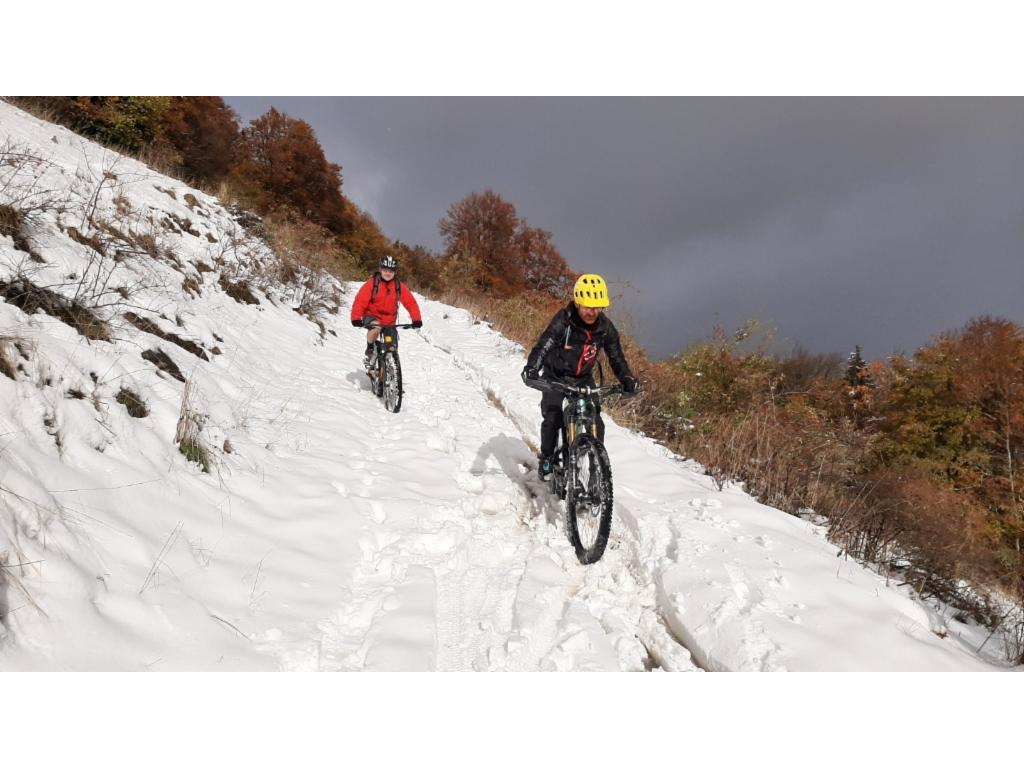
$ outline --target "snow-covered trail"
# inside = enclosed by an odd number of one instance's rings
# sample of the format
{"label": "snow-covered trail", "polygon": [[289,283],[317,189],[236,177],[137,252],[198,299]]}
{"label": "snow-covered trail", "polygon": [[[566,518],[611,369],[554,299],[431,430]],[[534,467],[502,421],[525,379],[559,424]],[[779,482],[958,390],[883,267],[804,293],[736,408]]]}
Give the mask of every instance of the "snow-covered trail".
{"label": "snow-covered trail", "polygon": [[[293,401],[293,408],[312,415],[302,427],[298,449],[276,451],[274,476],[292,481],[296,471],[320,478],[308,485],[331,498],[339,514],[359,526],[354,538],[360,552],[344,575],[336,609],[317,622],[314,632],[305,626],[263,630],[256,645],[280,658],[283,668],[407,670],[643,669],[655,664],[678,669],[693,668],[688,655],[654,619],[652,589],[643,593],[626,571],[609,581],[605,570],[580,567],[562,531],[557,508],[529,470],[532,455],[512,422],[490,403],[473,378],[452,365],[451,357],[412,332],[403,332],[400,345],[406,393],[401,413],[391,415],[371,393],[360,367],[362,331],[339,328],[341,338],[294,383],[305,402]],[[614,550],[607,560],[612,566],[621,558]]]}

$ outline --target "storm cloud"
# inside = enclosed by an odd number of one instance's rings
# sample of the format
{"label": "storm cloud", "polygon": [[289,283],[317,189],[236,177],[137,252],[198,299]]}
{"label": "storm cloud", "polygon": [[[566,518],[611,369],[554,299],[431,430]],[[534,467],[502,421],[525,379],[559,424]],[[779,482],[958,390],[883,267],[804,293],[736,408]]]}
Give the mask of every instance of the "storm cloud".
{"label": "storm cloud", "polygon": [[667,355],[708,334],[716,323],[730,328],[752,318],[777,329],[783,346],[799,343],[815,352],[847,352],[859,343],[869,358],[909,350],[979,314],[1000,315],[1024,324],[1024,100],[975,98],[285,98],[226,98],[246,121],[272,106],[312,124],[330,160],[343,166],[345,194],[371,213],[390,237],[440,249],[437,221],[451,204],[471,192],[491,188],[513,203],[530,224],[547,229],[574,270],[601,272],[621,295],[614,310],[655,357]]}

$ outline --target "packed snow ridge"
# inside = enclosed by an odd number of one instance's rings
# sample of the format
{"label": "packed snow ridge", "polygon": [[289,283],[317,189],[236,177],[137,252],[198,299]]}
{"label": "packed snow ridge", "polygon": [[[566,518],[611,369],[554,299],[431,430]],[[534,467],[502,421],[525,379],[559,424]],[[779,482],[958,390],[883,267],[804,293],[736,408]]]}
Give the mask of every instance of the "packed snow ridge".
{"label": "packed snow ridge", "polygon": [[[997,669],[995,642],[978,654],[986,636],[839,554],[817,526],[755,502],[737,486],[719,490],[699,466],[608,420],[607,443],[617,485],[612,540],[601,562],[580,566],[562,530],[560,505],[535,478],[540,396],[518,379],[525,351],[462,310],[418,297],[425,314],[423,330],[402,332],[400,348],[406,392],[401,413],[388,413],[371,393],[361,366],[364,334],[346,321],[354,286],[331,283],[340,303],[310,311],[310,284],[273,280],[276,255],[217,199],[0,102],[0,204],[28,211],[11,234],[0,235],[0,349],[11,370],[0,385],[0,670],[974,670]],[[60,313],[70,300],[93,311],[100,332]],[[191,461],[174,439],[191,428]]]}

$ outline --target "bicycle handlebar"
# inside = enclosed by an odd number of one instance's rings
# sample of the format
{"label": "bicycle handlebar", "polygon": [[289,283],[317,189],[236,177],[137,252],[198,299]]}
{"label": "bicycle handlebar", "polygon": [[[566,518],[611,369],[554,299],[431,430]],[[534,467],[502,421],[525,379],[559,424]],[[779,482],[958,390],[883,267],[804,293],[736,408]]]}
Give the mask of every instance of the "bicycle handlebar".
{"label": "bicycle handlebar", "polygon": [[570,385],[557,380],[545,379],[524,379],[525,385],[541,391],[558,392],[570,395],[586,395],[590,396],[599,395],[625,394],[621,385],[616,385],[597,387]]}
{"label": "bicycle handlebar", "polygon": [[375,323],[366,327],[370,328],[382,328],[380,329],[388,328],[405,329],[409,329],[415,327],[410,323],[406,324],[402,324],[382,325],[378,323]]}

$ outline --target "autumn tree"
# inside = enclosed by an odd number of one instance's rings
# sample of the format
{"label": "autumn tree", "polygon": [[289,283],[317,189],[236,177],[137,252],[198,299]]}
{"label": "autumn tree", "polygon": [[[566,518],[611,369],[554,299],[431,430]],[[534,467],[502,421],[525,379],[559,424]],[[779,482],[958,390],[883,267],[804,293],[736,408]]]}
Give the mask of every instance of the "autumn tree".
{"label": "autumn tree", "polygon": [[516,235],[516,242],[522,261],[525,284],[528,289],[544,292],[561,299],[568,295],[576,276],[558,250],[552,241],[552,236],[549,231],[530,227],[523,221]]}
{"label": "autumn tree", "polygon": [[351,231],[353,223],[349,214],[347,202],[341,194],[342,179],[340,166],[327,161],[323,151],[310,125],[304,121],[294,119],[272,108],[267,113],[251,122],[241,133],[238,159],[232,173],[237,184],[259,209],[268,211],[280,206],[288,206],[336,234],[344,234]]}
{"label": "autumn tree", "polygon": [[426,247],[419,245],[410,246],[397,240],[392,243],[393,251],[399,262],[401,280],[411,282],[417,291],[437,290],[441,283],[441,266],[440,259]]}
{"label": "autumn tree", "polygon": [[365,273],[376,270],[381,257],[386,254],[396,255],[389,239],[385,235],[373,217],[367,212],[348,201],[349,217],[352,223],[350,230],[340,238],[343,245],[353,256],[358,267]]}
{"label": "autumn tree", "polygon": [[525,279],[516,236],[520,221],[513,205],[488,188],[482,193],[473,193],[450,206],[445,217],[437,223],[445,245],[444,256],[464,271],[472,288],[498,296],[514,295],[525,287]]}
{"label": "autumn tree", "polygon": [[968,425],[969,430],[986,444],[990,458],[985,479],[986,501],[1000,517],[1009,521],[999,527],[1012,531],[1014,548],[1019,554],[1024,533],[1024,505],[1021,500],[1018,478],[1021,474],[1021,462],[1024,458],[1024,331],[1008,320],[981,316],[973,320],[955,337],[957,359],[965,374],[957,378],[955,390],[961,398],[976,405],[977,418]]}
{"label": "autumn tree", "polygon": [[240,132],[237,117],[233,110],[219,97],[186,96],[172,98],[163,121],[162,131],[167,141],[178,154],[180,170],[186,178],[201,184],[214,184],[226,178],[231,167]]}
{"label": "autumn tree", "polygon": [[499,297],[515,295],[525,289],[541,291],[561,297],[567,294],[574,275],[552,241],[551,233],[542,229],[529,227],[519,216],[514,206],[492,190],[488,189],[481,193],[473,193],[452,205],[438,225],[445,244],[444,256],[451,274],[453,265],[466,275],[472,288]]}
{"label": "autumn tree", "polygon": [[882,393],[884,399],[878,406],[881,436],[877,460],[889,466],[912,465],[928,473],[935,485],[963,495],[987,512],[988,532],[963,531],[962,537],[994,532],[1005,548],[999,556],[1005,564],[1016,562],[1018,586],[1024,592],[1024,576],[1021,546],[1024,535],[1024,510],[1020,499],[1021,467],[1024,449],[1024,332],[1009,321],[984,317],[973,320],[963,329],[943,334],[917,351],[911,360],[900,357],[892,359],[892,382]]}

